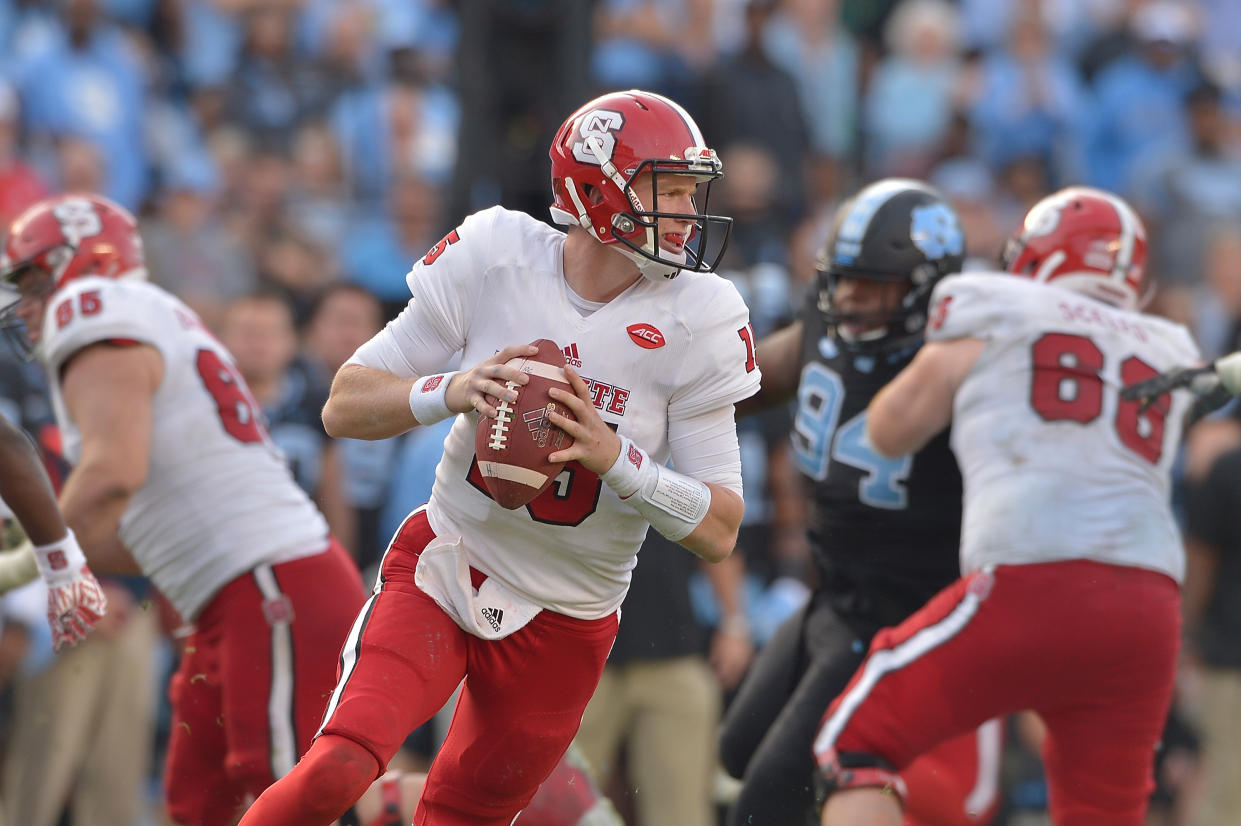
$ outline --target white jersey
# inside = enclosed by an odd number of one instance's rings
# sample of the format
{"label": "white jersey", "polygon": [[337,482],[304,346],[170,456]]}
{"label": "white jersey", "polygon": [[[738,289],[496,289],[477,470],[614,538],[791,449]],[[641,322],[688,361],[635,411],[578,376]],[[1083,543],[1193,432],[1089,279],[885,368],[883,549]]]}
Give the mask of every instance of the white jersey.
{"label": "white jersey", "polygon": [[951,442],[964,478],[965,497],[962,531],[962,571],[969,572],[991,564],[1026,564],[1074,558],[1161,571],[1180,581],[1185,570],[1181,540],[1170,509],[1170,470],[1181,438],[1182,420],[1192,400],[1187,392],[1174,393],[1170,411],[1153,408],[1139,415],[1138,403],[1119,400],[1119,388],[1176,366],[1198,362],[1199,353],[1185,327],[1150,315],[1116,309],[1075,292],[1010,275],[973,273],[948,277],[934,291],[928,339],[979,338],[986,346],[955,396]]}
{"label": "white jersey", "polygon": [[186,305],[159,287],[146,282],[91,277],[74,281],[56,293],[46,314],[39,354],[48,371],[55,414],[61,430],[66,459],[76,465],[81,453],[81,434],[66,409],[59,384],[60,370],[70,356],[91,343],[113,340],[133,340],[155,347],[163,359],[163,379],[153,398],[150,464],[145,484],[132,496],[121,519],[119,536],[143,571],[172,602],[187,621],[192,620],[220,587],[255,566],[318,553],[327,547],[327,522],[295,482],[262,425],[260,408],[252,398],[231,357]]}
{"label": "white jersey", "polygon": [[[662,463],[670,460],[669,423],[721,410],[756,392],[759,382],[746,306],[733,286],[717,275],[683,272],[674,280],[656,284],[642,278],[621,295],[584,316],[578,308],[585,303],[571,294],[562,272],[563,233],[528,216],[496,207],[473,215],[414,266],[407,279],[413,296],[409,305],[393,324],[412,329],[432,328],[434,352],[401,353],[408,363],[395,367],[402,375],[424,375],[442,370],[457,350],[464,366],[475,365],[505,346],[546,338],[555,341],[589,385],[601,418]],[[612,613],[622,602],[648,523],[590,471],[572,465],[532,504],[509,512],[487,497],[473,460],[477,414],[459,416],[447,437],[427,513],[435,532],[463,536],[471,564],[542,607],[588,620]]]}

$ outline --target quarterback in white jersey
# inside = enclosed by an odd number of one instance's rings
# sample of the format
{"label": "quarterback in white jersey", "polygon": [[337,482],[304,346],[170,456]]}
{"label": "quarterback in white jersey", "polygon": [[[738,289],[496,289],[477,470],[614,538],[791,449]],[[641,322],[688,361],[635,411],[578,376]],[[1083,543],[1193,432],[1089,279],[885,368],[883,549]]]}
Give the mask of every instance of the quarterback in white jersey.
{"label": "quarterback in white jersey", "polygon": [[[459,349],[463,364],[479,363],[511,343],[546,337],[567,349],[603,422],[647,451],[654,462],[667,463],[671,450],[670,439],[701,440],[715,413],[757,390],[758,370],[747,370],[748,311],[732,284],[712,274],[687,273],[665,284],[643,279],[613,300],[595,308],[572,292],[561,271],[565,234],[529,216],[497,207],[470,216],[453,235],[457,240],[429,264],[418,261],[408,278],[413,300],[380,337],[362,348],[350,363],[369,364],[409,378],[437,373]],[[649,522],[592,472],[579,467],[562,472],[562,480],[525,508],[505,511],[483,494],[473,459],[477,415],[459,416],[447,439],[427,513],[435,533],[466,536],[471,564],[544,608],[587,620],[612,614],[623,598]],[[731,463],[713,464],[737,439],[723,427],[724,442],[706,455],[678,455],[677,469],[706,481],[739,488]],[[636,336],[645,331],[655,342]]]}
{"label": "quarterback in white jersey", "polygon": [[1120,398],[1121,387],[1197,358],[1197,349],[1184,327],[1137,312],[1145,258],[1145,234],[1137,215],[1119,198],[1098,190],[1074,186],[1035,204],[1005,252],[1006,273],[958,275],[942,280],[933,294],[926,346],[868,407],[867,437],[880,453],[894,457],[916,448],[951,423],[951,442],[963,476],[962,576],[901,625],[879,632],[854,678],[828,709],[815,740],[815,753],[832,793],[823,811],[822,824],[900,823],[899,797],[883,793],[902,767],[937,742],[993,717],[1031,709],[1048,725],[1043,751],[1053,821],[1059,825],[1142,824],[1155,751],[1170,702],[1178,650],[1183,549],[1169,506],[1170,471],[1190,393],[1163,397],[1148,407]]}
{"label": "quarterback in white jersey", "polygon": [[[364,593],[356,567],[328,533],[325,521],[298,486],[265,430],[258,407],[228,354],[184,303],[147,280],[137,224],[126,210],[98,195],[57,196],[32,206],[15,220],[5,244],[3,278],[20,295],[7,318],[24,323],[24,336],[46,369],[67,460],[74,466],[64,485],[60,505],[92,563],[102,570],[123,571],[136,567],[166,595],[186,622],[195,624],[172,687],[174,715],[166,776],[168,808],[177,823],[226,824],[234,821],[242,805],[292,766],[315,732],[334,677],[336,655]],[[223,720],[222,737],[201,737],[201,732],[218,728]]]}
{"label": "quarterback in white jersey", "polygon": [[[258,799],[242,826],[325,823],[321,813],[343,810],[382,769],[408,731],[433,715],[464,677],[457,713],[426,781],[414,823],[508,825],[525,806],[572,740],[604,666],[636,556],[649,525],[710,562],[725,559],[734,546],[743,508],[734,403],[756,392],[759,380],[747,310],[734,287],[712,273],[729,221],[699,210],[723,167],[683,108],[660,95],[632,91],[603,95],[566,119],[551,147],[554,220],[571,227],[567,235],[524,215],[496,207],[470,216],[417,263],[407,279],[413,296],[404,311],[339,370],[323,416],[333,436],[385,438],[456,414],[428,505],[410,514],[385,553],[375,591],[355,626],[321,734],[298,768]],[[479,416],[496,417],[498,402],[517,398],[506,383],[528,381],[509,361],[535,352],[526,342],[550,338],[568,354],[565,373],[574,392],[549,391],[573,416],[549,415],[574,441],[548,458],[569,463],[554,485],[525,507],[507,511],[489,498],[474,465],[474,434]],[[354,774],[341,784],[343,765]],[[461,371],[444,373],[459,358]]]}

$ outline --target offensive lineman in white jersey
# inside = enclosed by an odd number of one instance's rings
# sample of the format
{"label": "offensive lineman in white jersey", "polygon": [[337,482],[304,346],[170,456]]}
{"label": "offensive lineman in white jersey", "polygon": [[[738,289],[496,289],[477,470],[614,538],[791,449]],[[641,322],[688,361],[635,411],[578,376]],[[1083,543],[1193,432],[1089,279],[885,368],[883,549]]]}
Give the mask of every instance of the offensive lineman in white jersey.
{"label": "offensive lineman in white jersey", "polygon": [[21,295],[6,311],[7,326],[45,365],[67,459],[74,465],[61,494],[61,509],[92,564],[100,571],[146,574],[194,628],[171,688],[173,716],[165,777],[168,810],[175,823],[214,826],[234,823],[241,807],[292,766],[318,728],[325,699],[335,682],[336,656],[365,593],[358,573],[267,437],[258,408],[228,354],[184,303],[148,281],[137,222],[124,208],[98,195],[59,195],[34,205],[15,219],[5,243],[0,277]]}
{"label": "offensive lineman in white jersey", "polygon": [[900,824],[900,797],[885,789],[914,757],[945,738],[971,729],[986,719],[1030,708],[1040,714],[1048,730],[1043,749],[1052,819],[1059,826],[1136,826],[1142,822],[1152,782],[1153,757],[1170,703],[1179,642],[1183,547],[1169,506],[1170,474],[1189,393],[1164,398],[1146,409],[1119,396],[1120,387],[1196,358],[1198,350],[1184,327],[1137,311],[1145,254],[1145,231],[1127,203],[1102,191],[1074,186],[1036,203],[1004,254],[1006,274],[970,274],[948,277],[935,289],[926,345],[910,365],[880,392],[868,409],[868,439],[883,455],[909,453],[952,422],[951,442],[965,481],[960,578],[904,623],[879,633],[853,679],[829,708],[815,740],[815,752],[830,791],[822,824]]}
{"label": "offensive lineman in white jersey", "polygon": [[[316,742],[294,771],[263,794],[242,822],[244,826],[324,825],[351,804],[384,767],[407,732],[436,712],[464,677],[464,687],[447,737],[431,768],[414,823],[510,825],[567,748],[600,676],[617,627],[619,608],[648,525],[711,562],[731,553],[742,514],[740,460],[732,404],[756,392],[759,380],[747,310],[733,286],[713,274],[708,254],[730,221],[704,214],[709,183],[721,176],[721,165],[684,109],[659,95],[634,91],[606,95],[584,105],[561,126],[551,147],[554,220],[571,226],[567,236],[525,215],[496,207],[470,216],[415,265],[407,280],[413,297],[399,317],[357,352],[336,376],[323,421],[331,435],[376,440],[456,414],[429,503],[410,514],[384,556],[378,582],[346,645],[343,673]],[[527,506],[510,512],[491,502],[476,474],[473,446],[477,416],[495,416],[497,399],[517,397],[504,383],[526,381],[507,361],[534,352],[525,342],[550,337],[571,355],[567,374],[577,395],[552,391],[577,419],[555,418],[575,443],[550,458],[571,462],[556,483]],[[458,351],[465,370],[442,374]]]}

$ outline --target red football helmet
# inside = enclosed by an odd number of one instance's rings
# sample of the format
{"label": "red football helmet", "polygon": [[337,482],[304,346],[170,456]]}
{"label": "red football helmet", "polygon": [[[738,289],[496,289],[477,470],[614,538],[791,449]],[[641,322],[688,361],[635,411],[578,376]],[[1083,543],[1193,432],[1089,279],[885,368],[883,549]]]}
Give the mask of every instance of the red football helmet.
{"label": "red football helmet", "polygon": [[1130,206],[1119,197],[1098,189],[1076,186],[1063,189],[1042,199],[1030,209],[1020,230],[1009,240],[1001,257],[1001,263],[1008,272],[1071,289],[1123,309],[1134,310],[1140,305],[1146,254],[1146,234],[1141,220]]}
{"label": "red football helmet", "polygon": [[46,299],[72,279],[90,276],[113,278],[146,278],[143,247],[136,220],[128,210],[103,196],[83,192],[50,197],[29,207],[12,222],[0,256],[0,322],[22,355],[29,355],[33,348],[30,326],[40,324]]}
{"label": "red football helmet", "polygon": [[[722,165],[713,149],[707,148],[697,125],[684,109],[669,99],[649,92],[634,90],[607,94],[590,101],[569,117],[559,129],[550,148],[553,201],[550,209],[554,222],[582,227],[603,244],[612,245],[635,261],[646,277],[658,280],[674,278],[681,269],[700,272],[713,271],[723,254],[731,228],[731,218],[706,214],[711,183],[722,176]],[[660,211],[657,196],[646,206],[631,187],[637,176],[650,172],[654,177],[653,193],[657,193],[659,174],[691,175],[704,186],[701,209],[689,214]],[[660,248],[655,228],[660,217],[693,221],[685,252],[676,256]]]}

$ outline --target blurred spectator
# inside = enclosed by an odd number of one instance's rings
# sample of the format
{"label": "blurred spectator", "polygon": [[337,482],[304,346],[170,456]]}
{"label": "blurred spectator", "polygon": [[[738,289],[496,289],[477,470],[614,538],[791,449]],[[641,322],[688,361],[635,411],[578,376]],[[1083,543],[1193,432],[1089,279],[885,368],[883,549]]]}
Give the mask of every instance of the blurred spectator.
{"label": "blurred spectator", "polygon": [[1000,167],[997,176],[999,205],[1002,210],[1011,210],[1005,217],[1012,216],[1010,220],[1006,220],[1008,232],[1012,232],[1018,225],[1029,208],[1051,191],[1051,175],[1046,159],[1038,155],[1019,155],[1013,157]]}
{"label": "blurred spectator", "polygon": [[944,161],[932,170],[928,181],[939,190],[959,214],[966,241],[965,270],[993,270],[996,266],[1004,243],[1020,221],[1023,213],[1018,209],[999,207],[1003,202],[999,195],[992,172],[984,162],[975,158],[959,157]]}
{"label": "blurred spectator", "polygon": [[[344,495],[353,510],[356,526],[355,559],[363,570],[375,562],[386,546],[391,533],[380,528],[381,512],[388,501],[398,468],[397,454],[403,439],[374,440],[336,439],[335,443],[340,461]],[[339,369],[358,347],[380,330],[386,317],[379,301],[365,288],[346,282],[338,282],[325,288],[312,306],[304,329],[303,350],[305,357],[321,377],[324,384],[329,384]],[[429,496],[429,483],[424,496],[416,502],[403,501],[401,518]],[[438,456],[427,467],[433,472]]]}
{"label": "blurred spectator", "polygon": [[197,312],[210,329],[218,329],[226,303],[252,291],[257,283],[252,261],[237,238],[231,235],[221,221],[217,209],[219,190],[218,176],[209,159],[188,154],[166,177],[153,214],[143,225],[142,232],[148,261],[155,281],[183,300]]}
{"label": "blurred spectator", "polygon": [[763,45],[773,62],[790,74],[797,86],[809,130],[810,146],[813,152],[835,158],[850,157],[856,145],[857,111],[860,79],[859,52],[853,38],[840,24],[836,0],[784,0],[766,26],[763,36]]}
{"label": "blurred spectator", "polygon": [[219,126],[205,135],[205,152],[210,158],[218,173],[219,200],[221,208],[236,209],[238,204],[242,199],[248,183],[248,171],[252,142],[248,135],[237,126]]}
{"label": "blurred spectator", "polygon": [[963,44],[965,48],[985,52],[1005,47],[1016,19],[1023,16],[1036,15],[1050,36],[1064,53],[1071,55],[1075,54],[1112,22],[1123,9],[1124,3],[1133,0],[959,0],[963,25]]}
{"label": "blurred spectator", "polygon": [[181,42],[177,44],[176,53],[184,81],[191,90],[210,89],[222,89],[232,75],[240,54],[243,36],[242,28],[233,10],[240,4],[213,0],[180,0],[179,5],[182,17]]}
{"label": "blurred spectator", "polygon": [[1199,70],[1195,61],[1197,32],[1190,9],[1175,0],[1150,0],[1135,12],[1130,22],[1133,45],[1131,50],[1100,71],[1093,82],[1097,103],[1096,109],[1097,125],[1088,138],[1087,159],[1088,183],[1129,196],[1138,162],[1154,153],[1186,143],[1187,129],[1183,106],[1185,96],[1199,81]]}
{"label": "blurred spectator", "polygon": [[54,144],[55,171],[53,179],[57,191],[84,191],[93,192],[100,191],[107,174],[109,159],[102,154],[98,145],[83,137],[67,134],[58,137]]}
{"label": "blurred spectator", "polygon": [[729,269],[744,269],[761,262],[785,263],[787,259],[785,229],[794,222],[793,206],[780,197],[788,192],[782,187],[778,160],[765,143],[745,142],[726,146],[720,153],[728,174],[720,181],[717,200],[711,205],[720,212],[733,218],[733,226],[723,266]]}
{"label": "blurred spectator", "polygon": [[368,290],[384,302],[384,318],[390,317],[401,309],[410,296],[405,277],[414,263],[439,239],[441,231],[438,193],[430,183],[413,174],[400,177],[391,183],[386,212],[363,215],[349,230],[344,248],[340,252],[344,277]]}
{"label": "blurred spectator", "polygon": [[1187,655],[1201,668],[1198,727],[1201,733],[1205,786],[1194,823],[1209,826],[1241,822],[1241,715],[1236,714],[1241,697],[1241,533],[1236,516],[1241,504],[1241,449],[1233,449],[1216,459],[1205,479],[1188,486],[1186,504],[1186,573],[1183,591]]}
{"label": "blurred spectator", "polygon": [[361,344],[368,340],[383,326],[385,317],[381,305],[372,293],[360,286],[346,282],[337,282],[326,287],[317,297],[309,313],[304,329],[304,352],[309,362],[319,371],[323,380],[330,383],[335,374]]}
{"label": "blurred spectator", "polygon": [[11,86],[0,80],[0,227],[4,227],[25,208],[49,194],[47,186],[35,170],[24,161],[20,151],[21,120],[19,98]]}
{"label": "blurred spectator", "polygon": [[244,39],[239,61],[227,85],[226,113],[229,120],[242,125],[251,133],[262,138],[289,141],[297,127],[308,118],[324,115],[339,87],[340,79],[329,75],[315,62],[298,56],[293,31],[296,9],[275,3],[256,3],[243,14]]}
{"label": "blurred spectator", "polygon": [[1006,49],[998,49],[985,57],[981,65],[977,92],[969,113],[983,159],[997,167],[1016,155],[1036,155],[1044,158],[1054,173],[1053,187],[1081,179],[1085,138],[1089,130],[1089,100],[1075,68],[1055,47],[1037,5],[1030,5],[1017,12],[1011,23]]}
{"label": "blurred spectator", "polygon": [[[299,23],[299,40],[306,52],[320,62],[324,69],[345,85],[351,86],[380,79],[384,68],[381,51],[375,48],[371,38],[372,32],[387,32],[386,21],[382,19],[378,4],[364,0],[313,0],[305,4]],[[417,7],[418,2],[409,2],[409,7]]]}
{"label": "blurred spectator", "polygon": [[315,239],[286,223],[282,223],[264,238],[258,253],[258,273],[260,285],[274,289],[283,294],[293,309],[295,322],[302,323],[316,294],[327,285],[336,280],[339,274],[337,263],[332,251]]}
{"label": "blurred spectator", "polygon": [[227,308],[220,331],[221,342],[234,356],[237,367],[263,411],[272,441],[283,453],[296,481],[314,500],[326,518],[332,533],[351,553],[356,547],[356,521],[344,495],[343,475],[336,444],[323,430],[320,413],[327,396],[327,386],[321,382],[319,374],[297,356],[297,339],[292,310],[282,295],[271,292],[258,292],[236,299]]}
{"label": "blurred spectator", "polygon": [[148,191],[147,156],[143,137],[144,81],[138,55],[119,28],[101,17],[96,0],[63,0],[60,22],[43,43],[14,67],[15,83],[21,96],[26,124],[38,150],[46,159],[57,138],[66,135],[78,136],[94,145],[106,160],[104,193],[132,210],[140,204]]}
{"label": "blurred spectator", "polygon": [[447,81],[460,36],[457,17],[446,0],[307,0],[301,22],[301,38],[311,53],[321,56],[333,70],[364,82],[376,82],[388,72],[388,51],[395,49],[409,50],[420,74],[435,83]]}
{"label": "blurred spectator", "polygon": [[704,70],[715,58],[712,32],[712,0],[600,0],[594,23],[595,46],[592,51],[591,72],[595,85],[602,90],[641,88],[681,100],[688,100],[687,79]]}
{"label": "blurred spectator", "polygon": [[1241,51],[1237,48],[1241,40],[1241,5],[1231,0],[1196,0],[1196,5],[1201,14],[1201,44],[1203,65],[1211,76],[1235,96],[1241,92]]}
{"label": "blurred spectator", "polygon": [[1145,159],[1134,175],[1135,202],[1152,226],[1151,249],[1154,275],[1161,289],[1186,293],[1177,303],[1184,304],[1188,299],[1188,292],[1203,280],[1203,259],[1208,233],[1217,222],[1236,219],[1241,213],[1241,145],[1230,131],[1229,118],[1222,105],[1220,87],[1205,81],[1189,92],[1183,103],[1184,118],[1189,128],[1189,140]]}
{"label": "blurred spectator", "polygon": [[960,21],[957,9],[945,0],[907,0],[894,11],[885,28],[885,39],[890,51],[877,65],[864,99],[864,132],[866,136],[868,177],[895,175],[921,177],[925,175],[950,124],[955,93],[960,77],[961,61],[959,53]]}
{"label": "blurred spectator", "polygon": [[267,139],[253,144],[247,154],[242,147],[227,148],[226,152],[236,152],[240,155],[229,161],[231,183],[238,188],[224,219],[229,232],[240,241],[253,260],[260,285],[283,292],[294,307],[295,318],[300,323],[318,291],[339,276],[335,252],[321,239],[298,227],[292,219],[290,208],[295,173],[284,146]]}
{"label": "blurred spectator", "polygon": [[[808,128],[797,86],[791,75],[772,61],[762,46],[763,31],[776,5],[775,0],[746,0],[746,37],[742,49],[707,72],[702,79],[699,108],[702,114],[697,120],[704,134],[712,135],[718,147],[729,147],[743,143],[749,145],[749,151],[765,153],[774,163],[779,177],[769,185],[773,188],[766,207],[783,226],[788,226],[799,216],[804,198],[804,167],[809,141]],[[723,185],[735,182],[736,168],[732,152],[721,152],[728,172]],[[724,214],[736,215],[724,208]]]}
{"label": "blurred spectator", "polygon": [[[226,215],[230,231],[241,240],[257,262],[266,239],[278,234],[285,223],[292,172],[286,149],[281,145],[265,141],[257,141],[242,133],[241,146],[223,148],[233,156],[225,167],[226,183],[236,187],[228,201]],[[217,142],[214,147],[219,150],[220,146]]]}
{"label": "blurred spectator", "polygon": [[[367,205],[380,203],[387,193],[391,180],[402,176],[418,174],[440,183],[446,182],[452,174],[460,113],[455,96],[443,87],[429,85],[402,60],[398,51],[388,54],[397,70],[385,83],[351,90],[342,95],[333,106],[330,118],[344,161],[345,171],[355,197]],[[488,135],[491,151],[495,151],[495,137]]]}
{"label": "blurred spectator", "polygon": [[[141,821],[145,782],[151,766],[155,722],[154,665],[158,628],[157,614],[138,603],[130,590],[116,581],[100,580],[108,599],[108,612],[87,640],[57,655],[51,655],[50,635],[31,644],[45,650],[28,655],[26,666],[15,681],[12,723],[8,745],[11,759],[5,760],[1,798],[6,822],[31,826],[130,826]],[[38,617],[46,605],[46,590],[39,581],[9,595],[8,599],[28,603],[24,613]],[[66,808],[70,817],[61,819]]]}
{"label": "blurred spectator", "polygon": [[1190,294],[1190,306],[1181,308],[1168,301],[1161,290],[1156,299],[1167,317],[1187,319],[1202,350],[1204,359],[1211,360],[1232,351],[1241,349],[1241,228],[1233,218],[1215,221],[1207,231],[1202,252],[1203,279]]}
{"label": "blurred spectator", "polygon": [[329,126],[323,122],[311,122],[298,129],[293,144],[293,172],[290,189],[288,210],[290,222],[301,232],[326,247],[334,250],[341,248],[352,212],[339,146]]}

